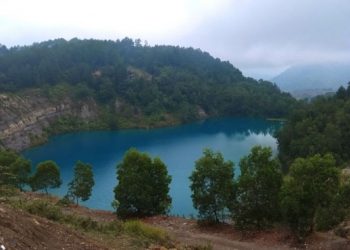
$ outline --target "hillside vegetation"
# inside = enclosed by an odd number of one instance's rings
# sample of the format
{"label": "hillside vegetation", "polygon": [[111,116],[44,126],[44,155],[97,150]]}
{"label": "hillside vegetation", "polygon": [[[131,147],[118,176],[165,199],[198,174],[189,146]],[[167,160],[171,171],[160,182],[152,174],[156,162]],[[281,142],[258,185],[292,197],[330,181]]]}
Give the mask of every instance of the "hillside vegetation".
{"label": "hillside vegetation", "polygon": [[69,97],[75,100],[86,100],[92,97],[102,107],[103,119],[108,121],[109,127],[130,127],[130,117],[143,117],[145,122],[149,125],[160,123],[165,120],[174,123],[185,122],[208,116],[230,115],[234,116],[241,115],[269,117],[278,117],[285,116],[294,103],[294,99],[288,94],[282,92],[270,82],[258,81],[243,76],[241,72],[229,63],[214,58],[207,53],[198,49],[169,46],[156,46],[152,47],[141,44],[140,40],[125,39],[114,41],[90,40],[73,39],[69,41],[62,39],[52,40],[27,46],[21,46],[9,48],[2,46],[0,50],[0,92],[18,92],[30,88],[38,88],[52,100],[58,100]]}
{"label": "hillside vegetation", "polygon": [[346,88],[340,87],[335,95],[331,97],[322,96],[315,99],[310,103],[307,103],[294,110],[281,130],[278,134],[279,158],[285,166],[289,165],[295,158],[313,156],[311,155],[320,154],[332,153],[339,164],[343,165],[349,163],[350,159],[350,85]]}

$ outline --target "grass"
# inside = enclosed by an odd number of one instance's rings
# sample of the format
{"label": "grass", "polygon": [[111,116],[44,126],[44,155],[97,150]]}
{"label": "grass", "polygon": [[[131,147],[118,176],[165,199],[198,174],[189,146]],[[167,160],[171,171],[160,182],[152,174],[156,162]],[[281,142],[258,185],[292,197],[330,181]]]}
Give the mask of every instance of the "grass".
{"label": "grass", "polygon": [[[138,220],[131,220],[123,221],[116,219],[112,221],[97,221],[90,217],[81,215],[67,210],[68,204],[62,203],[50,196],[45,196],[38,198],[28,198],[16,189],[0,185],[0,198],[9,205],[16,209],[19,209],[27,212],[67,226],[83,233],[92,239],[103,243],[107,248],[114,249],[120,249],[120,245],[124,249],[145,249],[151,246],[163,246],[169,248],[175,248],[174,242],[166,231],[142,222]],[[209,250],[213,248],[208,244],[206,245],[189,245],[182,247],[180,245],[178,249],[189,250]]]}
{"label": "grass", "polygon": [[168,234],[164,231],[160,229],[146,224],[140,221],[136,220],[132,220],[124,222],[123,228],[126,233],[137,238],[142,239],[145,241],[150,241],[150,243],[155,243],[163,245],[169,245],[170,239]]}
{"label": "grass", "polygon": [[85,233],[92,237],[98,239],[102,238],[104,243],[109,242],[113,243],[116,237],[127,238],[132,241],[136,248],[146,248],[151,245],[173,246],[172,242],[168,234],[164,231],[158,228],[146,224],[137,220],[125,221],[125,222],[118,220],[103,222],[97,221],[89,217],[73,213],[69,213],[63,212],[61,205],[53,203],[50,199],[40,198],[42,199],[24,199],[19,196],[12,196],[12,198],[8,200],[8,204],[17,209],[21,209],[31,214],[39,216],[68,226],[77,230]]}

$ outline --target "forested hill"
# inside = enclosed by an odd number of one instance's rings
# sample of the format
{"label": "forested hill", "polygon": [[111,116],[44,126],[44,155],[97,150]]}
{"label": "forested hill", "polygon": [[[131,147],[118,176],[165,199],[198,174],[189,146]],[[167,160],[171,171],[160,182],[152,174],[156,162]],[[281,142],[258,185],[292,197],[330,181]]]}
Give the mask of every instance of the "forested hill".
{"label": "forested hill", "polygon": [[135,107],[139,113],[146,115],[158,113],[169,113],[174,114],[182,120],[196,119],[199,108],[202,114],[213,115],[247,115],[273,117],[280,117],[285,115],[294,101],[288,94],[283,93],[272,83],[244,77],[241,72],[229,63],[214,58],[207,53],[198,49],[169,46],[156,46],[152,47],[141,45],[140,40],[125,39],[115,41],[89,40],[73,39],[69,41],[62,39],[52,40],[27,46],[10,48],[0,47],[0,92],[15,92],[24,88],[47,88],[59,84],[66,83],[75,88],[68,93],[74,94],[74,98],[86,98],[90,96],[103,103],[115,102],[116,98],[122,102]]}
{"label": "forested hill", "polygon": [[340,165],[348,166],[350,161],[350,82],[347,89],[340,87],[334,96],[321,96],[316,98],[310,103],[305,103],[294,110],[281,130],[278,134],[279,156],[282,162],[287,166],[293,162],[293,160],[299,157],[308,157],[317,154],[321,154],[332,153]]}

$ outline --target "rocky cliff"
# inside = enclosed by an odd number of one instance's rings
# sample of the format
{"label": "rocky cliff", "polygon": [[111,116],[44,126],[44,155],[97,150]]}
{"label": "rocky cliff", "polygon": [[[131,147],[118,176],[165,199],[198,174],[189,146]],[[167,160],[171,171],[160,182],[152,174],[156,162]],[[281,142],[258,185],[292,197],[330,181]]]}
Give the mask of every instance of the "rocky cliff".
{"label": "rocky cliff", "polygon": [[30,93],[20,94],[21,95],[7,94],[0,94],[0,146],[12,149],[19,151],[43,141],[47,139],[47,135],[45,131],[50,125],[59,118],[65,116],[73,116],[87,121],[95,119],[98,115],[98,109],[95,101],[91,99],[86,101],[74,102],[68,98],[62,98],[61,100],[51,101],[46,97],[32,90]]}

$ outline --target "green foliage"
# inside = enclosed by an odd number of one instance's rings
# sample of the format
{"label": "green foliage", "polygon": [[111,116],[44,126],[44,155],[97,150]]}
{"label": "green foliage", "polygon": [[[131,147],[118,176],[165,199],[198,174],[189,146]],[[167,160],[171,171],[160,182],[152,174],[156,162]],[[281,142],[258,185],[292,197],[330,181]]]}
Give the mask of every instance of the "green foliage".
{"label": "green foliage", "polygon": [[5,166],[9,166],[16,161],[19,156],[14,151],[0,150],[0,165]]}
{"label": "green foliage", "polygon": [[142,222],[137,220],[129,220],[131,221],[126,221],[123,226],[125,232],[135,237],[147,239],[153,242],[160,244],[166,244],[170,241],[169,236],[166,232],[161,229],[153,227]]}
{"label": "green foliage", "polygon": [[31,162],[21,157],[18,157],[15,162],[13,162],[10,166],[11,171],[12,173],[16,178],[16,186],[21,190],[23,190],[24,186],[29,183],[29,177],[31,170]]}
{"label": "green foliage", "polygon": [[78,161],[75,166],[74,169],[74,176],[72,181],[68,184],[69,186],[68,193],[74,197],[75,197],[77,204],[78,204],[79,197],[82,201],[85,201],[89,199],[91,195],[92,189],[95,183],[94,183],[92,167],[91,165]]}
{"label": "green foliage", "polygon": [[29,177],[31,170],[31,163],[27,160],[20,156],[16,153],[12,151],[0,150],[0,185],[3,184],[12,185],[22,190],[26,184],[28,184]]}
{"label": "green foliage", "polygon": [[135,216],[147,216],[167,213],[168,210],[171,204],[171,199],[169,195],[169,185],[171,181],[171,177],[168,174],[165,164],[158,158],[151,159],[151,157],[145,153],[141,153],[134,149],[130,149],[125,155],[122,162],[117,167],[117,177],[118,183],[114,190],[115,194],[115,198],[118,202],[117,214],[122,217]]}
{"label": "green foliage", "polygon": [[6,185],[7,186],[14,186],[17,181],[17,180],[16,176],[12,173],[10,167],[6,166],[1,166],[0,164],[0,186]]}
{"label": "green foliage", "polygon": [[53,161],[45,161],[43,162],[42,162],[37,165],[35,174],[30,178],[30,185],[33,191],[44,189],[47,194],[48,192],[48,188],[59,188],[62,182],[60,176],[60,172],[59,168],[55,162]]}
{"label": "green foliage", "polygon": [[59,207],[56,206],[47,201],[43,200],[34,200],[21,204],[24,206],[21,208],[32,214],[38,215],[39,216],[44,217],[50,220],[57,221],[61,220],[63,216],[63,214]]}
{"label": "green foliage", "polygon": [[[315,216],[318,215],[319,228],[327,228],[330,222],[332,224],[333,219],[328,220],[324,217],[336,203],[335,199],[339,191],[339,171],[336,167],[335,160],[332,155],[328,154],[324,156],[318,155],[306,158],[299,158],[294,161],[290,168],[289,176],[285,180],[280,194],[282,211],[285,219],[291,228],[301,240],[306,236],[310,234],[314,229]],[[338,213],[335,209],[332,213]],[[338,216],[339,214],[334,215]]]}
{"label": "green foliage", "polygon": [[[4,177],[1,172],[0,173],[0,197],[10,198],[15,196],[18,195],[18,189],[11,185],[9,185],[3,182],[3,179]],[[0,171],[2,167],[0,165]]]}
{"label": "green foliage", "polygon": [[71,195],[66,194],[64,197],[59,200],[56,204],[60,206],[67,207],[72,204],[74,204],[73,198],[75,198],[70,196]]}
{"label": "green foliage", "polygon": [[233,180],[234,176],[234,164],[230,161],[225,162],[221,153],[215,153],[209,149],[205,149],[201,158],[196,161],[195,168],[190,177],[191,184],[190,187],[192,191],[192,195],[191,195],[194,207],[198,210],[200,219],[205,221],[216,222],[223,221],[228,215],[229,208],[234,198],[234,184]]}
{"label": "green foliage", "polygon": [[322,231],[329,230],[333,228],[343,221],[347,217],[349,213],[350,203],[350,184],[348,181],[347,183],[341,184],[337,193],[333,196],[329,205],[318,208],[315,216],[316,230],[320,230]]}
{"label": "green foliage", "polygon": [[310,103],[305,103],[293,111],[288,120],[277,135],[279,148],[279,157],[285,168],[291,164],[293,160],[299,157],[304,157],[312,156],[316,154],[321,154],[332,153],[339,164],[350,161],[350,84],[346,91],[344,87],[339,89],[336,95],[331,97],[319,97],[315,99]]}
{"label": "green foliage", "polygon": [[[152,244],[162,245],[169,247],[173,247],[172,241],[166,232],[150,225],[148,225],[140,221],[128,221],[124,222],[116,219],[108,222],[96,220],[92,217],[82,215],[66,208],[63,209],[60,204],[55,204],[49,196],[30,198],[24,197],[17,192],[12,192],[12,196],[7,199],[6,203],[15,209],[20,209],[29,213],[63,224],[67,225],[81,232],[88,233],[89,236],[98,238],[99,239],[113,240],[119,236],[125,237],[126,236],[131,237],[135,246],[140,246],[143,248],[147,248]],[[0,186],[0,190],[5,186]]]}
{"label": "green foliage", "polygon": [[178,120],[184,122],[199,119],[198,106],[209,115],[243,115],[273,117],[285,116],[295,103],[294,99],[288,94],[281,92],[276,85],[265,81],[257,81],[251,78],[244,77],[241,72],[229,63],[214,58],[207,53],[198,49],[169,46],[143,46],[129,38],[121,40],[113,41],[85,40],[73,39],[69,41],[58,39],[21,47],[15,47],[8,49],[6,53],[0,54],[0,91],[17,91],[27,88],[41,88],[50,100],[57,101],[70,97],[79,101],[84,99],[93,98],[104,106],[114,107],[116,98],[127,104],[133,112],[122,112],[124,117],[137,116],[141,115],[147,117],[158,114],[171,114]]}
{"label": "green foliage", "polygon": [[247,156],[242,158],[240,162],[240,168],[241,174],[238,178],[236,200],[232,213],[235,224],[238,228],[263,228],[270,225],[279,218],[279,204],[278,195],[282,182],[282,176],[279,163],[276,159],[272,158],[272,152],[271,148],[256,146],[251,149],[251,153]]}
{"label": "green foliage", "polygon": [[75,131],[91,130],[96,129],[108,129],[110,125],[106,124],[107,119],[103,118],[102,116],[100,120],[88,121],[69,115],[65,116],[63,116],[59,118],[52,123],[50,125],[48,128],[46,128],[47,133],[51,135],[56,134],[65,133]]}

